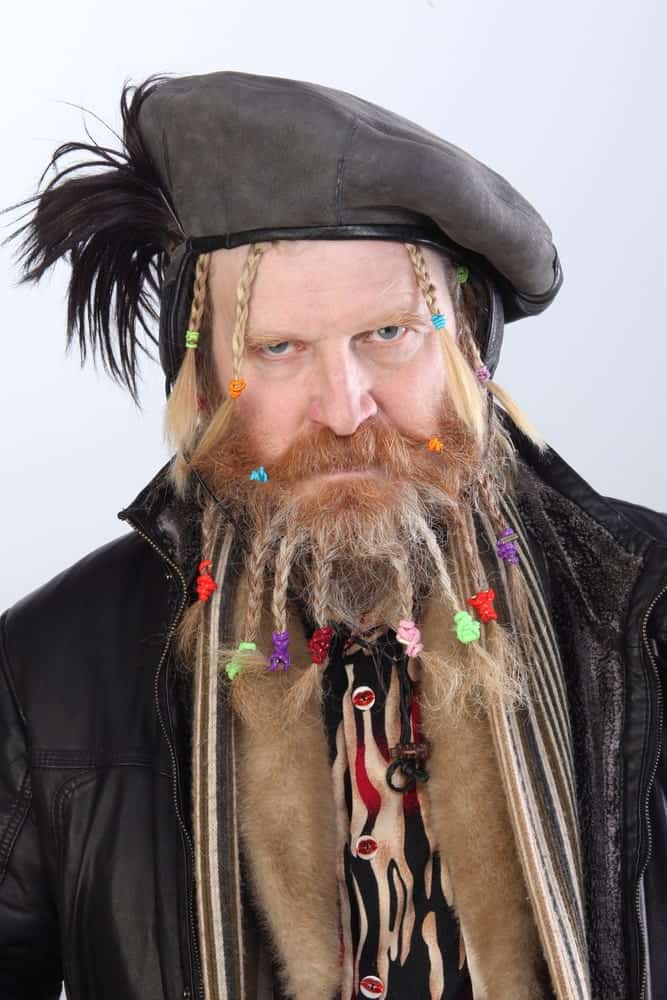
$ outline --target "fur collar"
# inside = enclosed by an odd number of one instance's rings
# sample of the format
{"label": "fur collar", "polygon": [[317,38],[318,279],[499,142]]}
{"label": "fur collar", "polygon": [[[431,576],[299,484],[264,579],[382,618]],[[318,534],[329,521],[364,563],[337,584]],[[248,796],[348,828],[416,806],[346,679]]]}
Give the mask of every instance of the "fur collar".
{"label": "fur collar", "polygon": [[[289,672],[273,674],[260,671],[241,672],[231,686],[232,706],[240,721],[238,774],[240,830],[257,910],[262,914],[287,993],[296,1000],[306,1000],[335,995],[340,988],[337,859],[342,831],[336,831],[331,771],[318,698],[313,690],[296,725],[285,725],[290,691],[310,664],[302,623],[292,614],[289,623],[293,666]],[[539,985],[541,952],[497,765],[489,719],[468,717],[453,723],[443,711],[422,707],[423,730],[432,743],[428,782],[420,793],[423,814],[434,834],[449,875],[453,905],[461,923],[476,1000],[499,995],[528,1000],[541,995]],[[426,647],[447,657],[448,632],[437,604],[431,602],[424,615],[422,633]],[[246,578],[240,578],[234,616],[236,642],[245,601]],[[266,614],[258,644],[263,650],[270,648],[271,622]],[[431,693],[425,684],[423,691],[427,704]]]}

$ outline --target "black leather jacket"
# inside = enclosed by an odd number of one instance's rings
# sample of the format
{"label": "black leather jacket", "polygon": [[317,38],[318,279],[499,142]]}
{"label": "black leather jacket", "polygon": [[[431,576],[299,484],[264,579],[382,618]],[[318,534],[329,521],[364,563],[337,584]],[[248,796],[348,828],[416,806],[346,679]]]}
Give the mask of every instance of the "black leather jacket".
{"label": "black leather jacket", "polygon": [[[189,772],[190,732],[184,684],[174,670],[169,640],[192,593],[198,549],[162,479],[163,470],[119,516],[135,530],[91,553],[6,611],[0,622],[0,996],[6,1000],[57,1000],[64,977],[69,1000],[188,1000],[203,997],[195,916]],[[667,669],[667,515],[597,494],[553,451],[545,461],[518,436],[524,460],[551,486],[630,549],[643,554],[643,565],[631,598],[641,612],[641,634],[625,635],[626,706],[622,740],[622,934],[627,998],[655,1000],[667,997],[667,761],[661,751],[664,724],[662,695]]]}

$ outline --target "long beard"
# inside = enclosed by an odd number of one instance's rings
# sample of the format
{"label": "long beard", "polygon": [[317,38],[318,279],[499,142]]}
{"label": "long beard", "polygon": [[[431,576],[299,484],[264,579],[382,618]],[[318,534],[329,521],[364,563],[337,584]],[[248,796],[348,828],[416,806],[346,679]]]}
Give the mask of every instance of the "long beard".
{"label": "long beard", "polygon": [[[267,462],[268,482],[250,480],[250,472],[262,462],[262,451],[235,415],[213,458],[199,470],[237,523],[244,537],[245,549],[256,573],[268,571],[273,558],[274,597],[282,578],[291,598],[297,599],[316,625],[343,623],[352,629],[394,623],[413,616],[413,601],[429,596],[437,575],[432,538],[444,547],[449,533],[456,530],[471,486],[480,474],[480,454],[472,436],[454,416],[444,411],[434,431],[444,445],[441,452],[430,451],[426,442],[403,435],[378,416],[366,422],[353,436],[339,437],[325,427],[314,435],[299,437],[278,459]],[[327,478],[327,473],[359,469],[362,475]]]}

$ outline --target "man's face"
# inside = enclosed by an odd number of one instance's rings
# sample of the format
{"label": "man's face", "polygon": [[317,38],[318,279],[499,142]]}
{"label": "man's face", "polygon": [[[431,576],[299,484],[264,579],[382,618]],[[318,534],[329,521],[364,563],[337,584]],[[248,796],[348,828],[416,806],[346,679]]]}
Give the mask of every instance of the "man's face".
{"label": "man's face", "polygon": [[[391,621],[409,613],[407,590],[397,593],[396,568],[402,563],[412,592],[429,586],[427,564],[418,554],[427,524],[447,520],[473,463],[472,440],[446,406],[442,347],[414,273],[408,253],[402,244],[368,241],[316,242],[272,246],[261,256],[250,297],[246,346],[241,373],[247,386],[234,403],[231,420],[205,472],[218,493],[247,527],[249,541],[267,537],[290,542],[291,562],[307,602],[327,576],[326,595],[312,609],[315,620],[357,622],[361,611],[372,613],[378,621]],[[231,345],[237,287],[247,247],[214,255],[208,285],[213,308],[213,355],[223,394],[233,374]],[[426,262],[450,331],[454,331],[453,310],[438,255],[425,251]],[[249,481],[250,470],[262,463],[269,473],[269,482]],[[429,451],[426,440],[435,434],[447,443],[442,455]]]}
{"label": "man's face", "polygon": [[[327,428],[340,438],[353,435],[366,420],[377,415],[399,432],[425,440],[433,434],[444,391],[443,352],[404,245],[392,241],[284,241],[266,251],[260,259],[250,298],[246,351],[241,372],[248,386],[237,401],[238,415],[254,441],[260,462],[268,467],[297,439]],[[231,338],[234,321],[237,286],[248,247],[213,254],[209,284],[213,306],[213,356],[223,392],[232,376]],[[446,315],[449,331],[454,332],[452,307],[438,253],[422,249],[436,289],[440,311]]]}

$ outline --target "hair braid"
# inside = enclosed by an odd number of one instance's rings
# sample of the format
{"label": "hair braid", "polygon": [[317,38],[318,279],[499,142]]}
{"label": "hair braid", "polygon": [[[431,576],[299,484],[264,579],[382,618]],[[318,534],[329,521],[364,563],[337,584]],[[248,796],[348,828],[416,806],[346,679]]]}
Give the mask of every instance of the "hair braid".
{"label": "hair braid", "polygon": [[237,288],[236,314],[232,338],[232,368],[233,378],[239,378],[241,370],[243,356],[251,290],[261,255],[266,248],[258,244],[252,244],[248,252]]}
{"label": "hair braid", "polygon": [[[473,433],[480,450],[484,449],[487,424],[482,403],[484,398],[477,379],[458,347],[455,334],[445,328],[439,331],[445,371],[445,376],[452,404],[458,417]],[[404,244],[410,257],[417,282],[432,316],[439,312],[435,287],[431,280],[421,248],[413,244]]]}
{"label": "hair braid", "polygon": [[313,589],[312,603],[317,626],[325,626],[327,617],[325,609],[329,606],[330,598],[331,572],[331,563],[321,559],[319,553],[316,549],[313,553],[312,579]]}
{"label": "hair braid", "polygon": [[415,514],[415,523],[432,559],[438,575],[438,580],[444,598],[449,601],[453,608],[457,607],[458,601],[447,567],[446,561],[434,532],[422,515]]}
{"label": "hair braid", "polygon": [[[245,259],[237,290],[237,304],[232,339],[232,374],[234,379],[239,379],[245,345],[245,337],[249,307],[250,293],[261,254],[266,251],[266,246],[254,243],[249,249]],[[213,414],[197,443],[191,458],[191,464],[196,468],[201,467],[218,444],[227,429],[235,401],[231,396],[227,395]],[[212,356],[208,363],[213,364]]]}
{"label": "hair braid", "polygon": [[265,572],[269,559],[269,555],[272,545],[272,534],[269,527],[256,534],[251,545],[247,558],[248,592],[244,634],[245,641],[253,642],[258,635],[263,607],[265,576]]}
{"label": "hair braid", "polygon": [[[164,425],[165,435],[176,445],[177,455],[172,474],[181,490],[184,491],[187,479],[187,458],[192,448],[197,431],[199,412],[197,402],[197,370],[196,359],[197,347],[186,348],[184,357],[167,403]],[[206,304],[210,252],[197,256],[188,330],[199,332]]]}
{"label": "hair braid", "polygon": [[198,256],[196,265],[191,308],[189,322],[189,329],[199,331],[206,302],[207,283],[210,260],[210,253],[203,253]]}
{"label": "hair braid", "polygon": [[417,245],[409,244],[404,244],[410,257],[417,281],[425,300],[431,314],[432,315],[438,312],[437,297],[436,289],[430,278],[422,251]]}
{"label": "hair braid", "polygon": [[276,631],[284,632],[287,628],[287,591],[292,564],[293,554],[299,543],[298,533],[285,534],[280,543],[275,563],[275,569],[274,586],[272,598],[272,612]]}
{"label": "hair braid", "polygon": [[396,556],[392,561],[396,577],[397,589],[400,599],[400,606],[399,617],[403,619],[411,619],[413,615],[413,604],[414,598],[407,561],[404,557]]}

